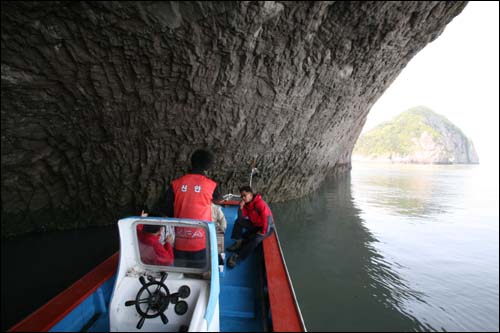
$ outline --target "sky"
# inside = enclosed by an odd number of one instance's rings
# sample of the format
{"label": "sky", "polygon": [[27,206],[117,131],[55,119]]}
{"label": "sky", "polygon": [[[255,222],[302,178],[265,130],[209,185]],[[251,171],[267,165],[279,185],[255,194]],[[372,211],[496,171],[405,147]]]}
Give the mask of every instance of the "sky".
{"label": "sky", "polygon": [[409,63],[369,112],[363,133],[373,128],[384,121],[390,120],[400,113],[414,106],[423,105],[444,116],[461,129],[473,142],[482,165],[492,166],[498,169],[499,161],[499,1],[475,2],[470,1],[462,12],[449,23],[442,34],[418,53]]}

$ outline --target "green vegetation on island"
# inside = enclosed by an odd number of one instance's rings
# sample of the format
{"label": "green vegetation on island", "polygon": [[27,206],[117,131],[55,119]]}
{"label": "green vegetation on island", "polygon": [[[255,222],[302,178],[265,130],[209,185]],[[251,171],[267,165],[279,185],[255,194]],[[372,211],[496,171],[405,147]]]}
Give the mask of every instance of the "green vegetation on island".
{"label": "green vegetation on island", "polygon": [[438,114],[426,107],[420,106],[409,109],[392,120],[379,125],[359,138],[354,148],[353,155],[368,159],[379,159],[410,163],[478,163],[477,155],[471,142],[460,129],[443,116]]}

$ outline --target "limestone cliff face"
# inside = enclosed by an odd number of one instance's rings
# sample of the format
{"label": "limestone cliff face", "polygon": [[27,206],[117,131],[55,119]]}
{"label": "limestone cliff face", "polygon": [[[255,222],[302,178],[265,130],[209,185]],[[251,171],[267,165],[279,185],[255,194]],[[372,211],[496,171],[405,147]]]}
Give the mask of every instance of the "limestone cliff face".
{"label": "limestone cliff face", "polygon": [[251,164],[255,162],[262,176],[253,180],[256,189],[265,193],[268,200],[284,200],[303,195],[315,189],[328,173],[340,167],[349,167],[352,149],[372,105],[416,53],[441,34],[446,25],[462,11],[467,2],[109,2],[12,2],[1,3],[2,45],[1,69],[2,77],[1,119],[2,123],[2,234],[116,222],[117,217],[136,212],[142,204],[152,205],[173,178],[186,171],[190,155],[196,148],[207,147],[216,152],[218,168],[210,175],[220,183],[224,192],[234,192],[239,185],[248,183]]}
{"label": "limestone cliff face", "polygon": [[471,140],[466,137],[461,130],[447,119],[426,107],[421,106],[407,110],[392,120],[381,124],[372,130],[362,135],[357,142],[353,154],[356,159],[401,163],[436,164],[478,164],[479,160],[477,153]]}

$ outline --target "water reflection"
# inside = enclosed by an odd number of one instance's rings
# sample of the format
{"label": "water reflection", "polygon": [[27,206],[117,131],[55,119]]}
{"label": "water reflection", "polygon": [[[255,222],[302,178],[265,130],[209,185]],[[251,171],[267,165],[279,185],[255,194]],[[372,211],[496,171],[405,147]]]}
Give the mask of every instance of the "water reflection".
{"label": "water reflection", "polygon": [[314,331],[427,331],[434,330],[431,326],[416,319],[410,312],[405,310],[404,304],[410,299],[415,302],[425,302],[426,295],[411,289],[403,278],[397,274],[394,262],[387,260],[376,251],[377,240],[363,224],[360,210],[355,207],[352,197],[350,175],[346,174],[325,181],[319,190],[307,197],[289,202],[271,205],[276,219],[280,238],[294,285],[308,329]]}
{"label": "water reflection", "polygon": [[[355,165],[351,176],[327,180],[317,192],[302,199],[272,206],[287,263],[308,329],[316,331],[498,331],[499,288],[498,197],[498,169],[493,175],[475,167],[386,166],[380,167]],[[110,228],[33,235],[14,240],[2,240],[2,330],[6,329],[58,293],[118,249],[118,234],[114,226]],[[409,207],[400,208],[394,198],[388,199],[394,192],[400,197],[407,195],[414,201]],[[374,175],[382,177],[384,181],[378,181]],[[404,180],[403,174],[411,180]]]}
{"label": "water reflection", "polygon": [[23,319],[80,278],[117,251],[119,247],[118,230],[114,225],[109,227],[94,228],[24,235],[14,239],[2,239],[1,264],[2,271],[1,286],[1,327],[3,332]]}
{"label": "water reflection", "polygon": [[439,172],[434,168],[422,169],[417,172],[409,170],[406,172],[393,172],[389,168],[387,173],[374,173],[369,169],[361,169],[363,180],[359,187],[359,192],[356,193],[356,198],[372,206],[390,210],[393,214],[417,217],[437,215],[445,213],[449,210],[449,206],[440,198],[447,197],[452,200],[456,193],[456,185],[451,177],[447,180],[439,174],[440,183],[436,182],[434,171]]}

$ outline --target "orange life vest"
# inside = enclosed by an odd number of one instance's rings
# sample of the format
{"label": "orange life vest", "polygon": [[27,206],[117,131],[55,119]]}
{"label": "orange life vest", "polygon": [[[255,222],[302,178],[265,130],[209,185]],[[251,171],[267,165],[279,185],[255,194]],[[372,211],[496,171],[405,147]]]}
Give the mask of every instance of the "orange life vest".
{"label": "orange life vest", "polygon": [[[188,174],[177,179],[172,182],[172,187],[174,194],[174,217],[179,218],[185,218],[212,221],[211,205],[213,193],[216,187],[216,183],[204,175],[196,174]],[[176,250],[187,251],[199,251],[206,248],[206,236],[204,228],[179,227],[175,227],[175,241],[174,246]]]}

